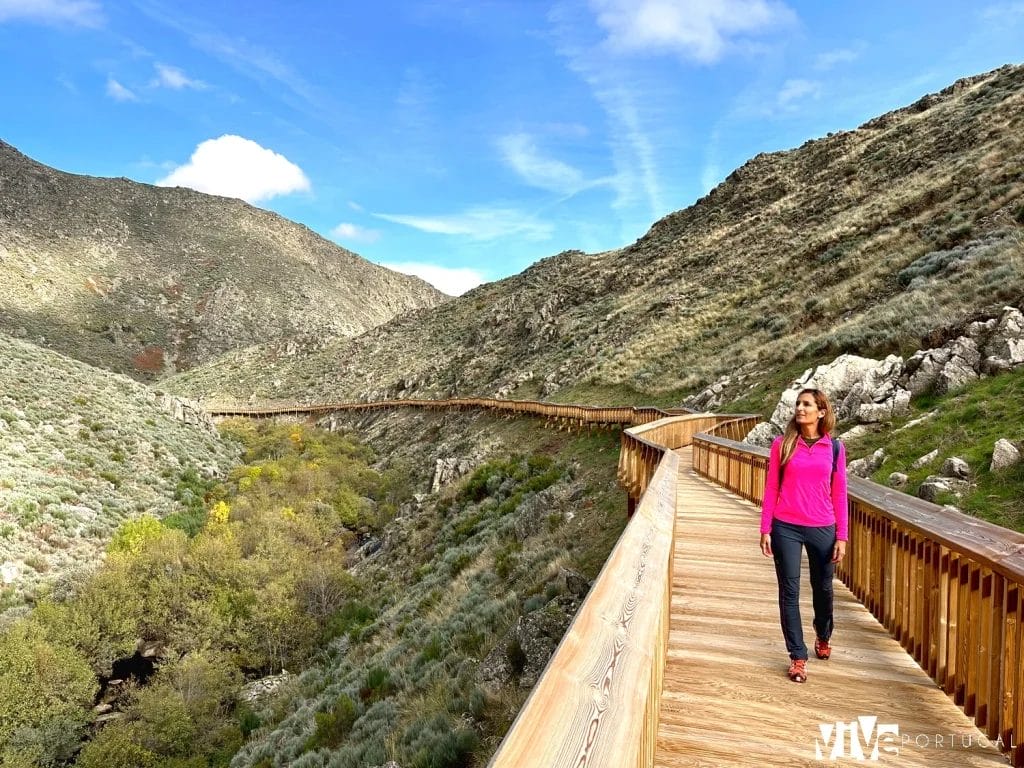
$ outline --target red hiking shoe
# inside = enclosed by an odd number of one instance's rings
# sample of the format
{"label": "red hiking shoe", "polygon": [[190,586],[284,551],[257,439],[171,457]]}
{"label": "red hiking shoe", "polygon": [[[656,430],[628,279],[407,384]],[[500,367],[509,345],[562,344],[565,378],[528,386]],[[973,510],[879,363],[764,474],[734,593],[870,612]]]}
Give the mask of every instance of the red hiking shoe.
{"label": "red hiking shoe", "polygon": [[794,659],[791,663],[788,673],[789,678],[795,682],[801,683],[805,682],[807,677],[806,672],[806,660],[802,659]]}
{"label": "red hiking shoe", "polygon": [[829,640],[815,639],[814,648],[814,652],[818,659],[826,660],[830,658],[832,649]]}

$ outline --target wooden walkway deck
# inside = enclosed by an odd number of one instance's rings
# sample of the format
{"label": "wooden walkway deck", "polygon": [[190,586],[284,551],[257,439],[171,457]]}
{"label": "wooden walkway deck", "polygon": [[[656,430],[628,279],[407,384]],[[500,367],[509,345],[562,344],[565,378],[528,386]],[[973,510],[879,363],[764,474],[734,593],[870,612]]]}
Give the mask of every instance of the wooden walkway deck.
{"label": "wooden walkway deck", "polygon": [[[836,627],[830,661],[809,660],[807,683],[795,685],[786,678],[788,660],[779,625],[776,583],[772,564],[758,549],[759,510],[746,501],[694,474],[688,448],[681,453],[674,581],[669,646],[655,762],[656,767],[759,765],[788,766],[854,765],[870,762],[875,738],[859,736],[867,760],[852,759],[848,734],[839,760],[829,759],[835,739],[825,742],[819,725],[853,722],[860,716],[877,716],[877,724],[896,724],[900,734],[886,753],[884,739],[875,764],[902,766],[1006,766],[1007,760],[839,581],[835,582]],[[813,642],[809,588],[805,574],[802,590],[805,635]],[[816,745],[822,746],[822,759],[817,758]]]}

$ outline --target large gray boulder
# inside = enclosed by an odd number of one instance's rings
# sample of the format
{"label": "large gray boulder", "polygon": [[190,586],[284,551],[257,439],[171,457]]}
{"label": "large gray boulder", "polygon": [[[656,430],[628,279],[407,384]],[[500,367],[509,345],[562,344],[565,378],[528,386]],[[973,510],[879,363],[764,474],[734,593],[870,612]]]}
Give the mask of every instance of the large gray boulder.
{"label": "large gray boulder", "polygon": [[995,472],[1004,470],[1018,463],[1021,459],[1021,454],[1017,447],[1009,440],[1004,438],[997,441],[994,446],[991,464],[990,471]]}
{"label": "large gray boulder", "polygon": [[1001,316],[982,347],[982,372],[993,374],[1019,366],[1024,364],[1024,315],[1016,307],[1005,307]]}
{"label": "large gray boulder", "polygon": [[838,420],[860,422],[885,420],[907,413],[910,396],[898,383],[903,371],[903,359],[893,354],[881,361],[845,353],[830,363],[806,370],[783,394],[770,420],[781,432],[792,416],[798,394],[804,388],[813,387],[825,391],[833,403]]}

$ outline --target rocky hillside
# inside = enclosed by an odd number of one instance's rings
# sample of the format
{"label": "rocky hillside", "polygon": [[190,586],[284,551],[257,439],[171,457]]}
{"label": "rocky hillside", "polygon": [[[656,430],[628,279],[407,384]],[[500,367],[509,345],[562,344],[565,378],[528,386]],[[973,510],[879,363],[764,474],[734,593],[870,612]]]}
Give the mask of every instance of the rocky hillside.
{"label": "rocky hillside", "polygon": [[162,518],[176,514],[185,525],[189,514],[204,514],[203,487],[238,461],[238,446],[222,439],[208,419],[184,402],[146,387],[126,377],[100,370],[0,333],[0,495],[0,614],[32,597],[40,587],[80,568],[93,568],[118,525],[145,512]]}
{"label": "rocky hillside", "polygon": [[212,399],[366,398],[383,396],[472,394],[559,399],[637,397],[666,400],[696,391],[727,373],[752,374],[823,362],[845,352],[876,355],[942,344],[946,331],[978,315],[991,316],[1024,297],[1024,67],[1006,67],[958,83],[851,131],[809,141],[797,149],[754,157],[696,204],[665,217],[634,245],[600,254],[563,253],[540,262],[516,277],[481,287],[450,303],[401,317],[358,338],[335,341],[313,354],[286,355],[280,344],[248,348],[167,383],[171,387]]}
{"label": "rocky hillside", "polygon": [[308,229],[238,200],[209,195],[181,188],[161,188],[121,179],[105,179],[67,174],[39,164],[0,141],[0,329],[82,360],[145,380],[186,369],[232,349],[264,341],[300,337],[308,344],[363,332],[409,310],[441,304],[445,296],[420,279],[391,272],[321,238]]}

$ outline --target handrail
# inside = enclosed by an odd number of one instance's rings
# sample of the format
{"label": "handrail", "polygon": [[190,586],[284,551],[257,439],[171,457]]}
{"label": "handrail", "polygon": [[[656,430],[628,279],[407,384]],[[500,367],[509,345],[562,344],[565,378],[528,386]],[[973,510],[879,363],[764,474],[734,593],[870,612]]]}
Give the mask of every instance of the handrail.
{"label": "handrail", "polygon": [[[1024,535],[853,476],[849,478],[850,538],[847,556],[837,569],[837,575],[920,665],[996,744],[1004,747],[1013,766],[1024,766],[1024,651]],[[720,436],[700,435],[694,438],[693,467],[701,474],[758,504],[762,501],[769,451]]]}
{"label": "handrail", "polygon": [[437,400],[417,398],[395,399],[361,402],[302,403],[292,402],[256,406],[226,403],[206,403],[203,408],[212,416],[233,416],[266,417],[289,415],[327,413],[350,410],[369,411],[402,408],[416,408],[436,410],[488,409],[520,415],[533,415],[579,423],[581,425],[639,425],[663,418],[687,413],[682,409],[664,409],[651,406],[599,406],[555,403],[529,400],[510,400],[472,397]]}

